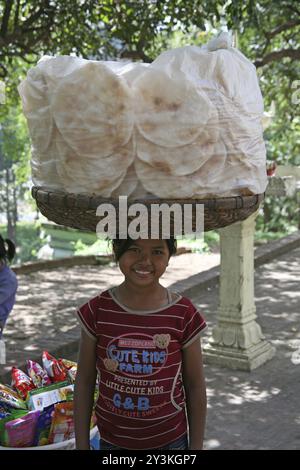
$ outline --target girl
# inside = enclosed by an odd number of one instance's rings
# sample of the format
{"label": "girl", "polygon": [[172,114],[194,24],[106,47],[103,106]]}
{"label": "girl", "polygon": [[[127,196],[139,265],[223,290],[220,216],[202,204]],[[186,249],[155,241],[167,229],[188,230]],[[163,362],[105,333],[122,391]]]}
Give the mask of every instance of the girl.
{"label": "girl", "polygon": [[106,291],[92,299],[78,310],[78,317],[82,326],[82,332],[75,390],[75,432],[77,449],[89,449],[89,430],[97,371],[100,375],[99,394],[95,410],[101,439],[101,449],[163,449],[202,449],[206,414],[206,395],[199,335],[206,326],[204,319],[188,299],[163,287],[159,281],[166,269],[170,256],[177,252],[175,239],[165,240],[141,239],[113,240],[113,250],[124,277],[123,283]]}
{"label": "girl", "polygon": [[7,239],[4,240],[0,234],[0,339],[1,339],[3,330],[8,317],[12,309],[15,302],[15,296],[17,289],[17,279],[15,273],[7,266],[7,262],[12,260],[15,254],[15,245],[11,240]]}

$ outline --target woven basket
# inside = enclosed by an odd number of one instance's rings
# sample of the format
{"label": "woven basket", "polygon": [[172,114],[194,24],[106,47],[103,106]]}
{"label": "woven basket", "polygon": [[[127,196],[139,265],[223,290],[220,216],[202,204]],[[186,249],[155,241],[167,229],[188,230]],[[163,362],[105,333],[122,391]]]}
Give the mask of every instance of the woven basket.
{"label": "woven basket", "polygon": [[[69,193],[61,191],[51,190],[45,187],[40,187],[34,186],[32,189],[32,195],[36,202],[39,209],[44,216],[57,224],[85,231],[95,232],[97,224],[101,220],[101,216],[96,216],[96,211],[99,205],[103,203],[109,203],[114,205],[118,217],[118,213],[119,201],[94,195],[79,194]],[[160,204],[165,203],[170,206],[175,203],[184,204],[192,204],[193,208],[198,204],[204,204],[204,231],[222,228],[236,222],[244,220],[257,210],[264,198],[264,194],[257,194],[259,195],[229,197],[210,199],[150,199],[128,200],[128,207],[134,203],[141,203],[146,206],[149,214],[151,204]],[[170,230],[171,234],[173,221],[171,212],[171,226]],[[193,230],[195,230],[195,221],[193,217]]]}

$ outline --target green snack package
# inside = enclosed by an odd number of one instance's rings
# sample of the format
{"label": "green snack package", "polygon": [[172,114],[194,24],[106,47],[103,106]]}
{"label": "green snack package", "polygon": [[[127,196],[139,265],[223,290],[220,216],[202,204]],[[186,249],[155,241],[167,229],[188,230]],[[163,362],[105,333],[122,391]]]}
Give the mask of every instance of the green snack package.
{"label": "green snack package", "polygon": [[27,398],[27,405],[30,410],[42,410],[47,407],[53,404],[64,401],[73,401],[73,395],[74,385],[70,384],[67,380],[63,382],[58,382],[46,387],[42,387],[29,392]]}
{"label": "green snack package", "polygon": [[0,445],[7,447],[9,445],[8,440],[8,438],[5,427],[5,424],[18,418],[20,418],[28,414],[30,412],[27,410],[22,410],[12,409],[11,413],[7,417],[0,420]]}

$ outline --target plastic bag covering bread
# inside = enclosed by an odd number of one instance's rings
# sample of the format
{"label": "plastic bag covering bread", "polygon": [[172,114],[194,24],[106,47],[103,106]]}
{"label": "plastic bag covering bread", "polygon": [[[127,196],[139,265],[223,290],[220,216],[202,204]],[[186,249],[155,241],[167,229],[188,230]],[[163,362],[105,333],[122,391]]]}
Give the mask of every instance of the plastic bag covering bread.
{"label": "plastic bag covering bread", "polygon": [[250,61],[231,45],[230,36],[225,32],[202,47],[188,46],[164,52],[151,64],[105,61],[91,61],[69,56],[45,57],[31,70],[19,88],[32,141],[32,176],[34,184],[79,193],[93,193],[106,197],[116,198],[121,195],[137,198],[155,197],[164,198],[198,198],[209,196],[230,196],[263,193],[267,185],[265,148],[261,121],[263,114],[263,101],[259,87],[255,68]]}

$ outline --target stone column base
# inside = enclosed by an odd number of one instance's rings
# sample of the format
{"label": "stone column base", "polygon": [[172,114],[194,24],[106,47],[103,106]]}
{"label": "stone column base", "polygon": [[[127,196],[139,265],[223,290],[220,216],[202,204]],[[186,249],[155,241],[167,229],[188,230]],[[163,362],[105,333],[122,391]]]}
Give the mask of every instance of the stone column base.
{"label": "stone column base", "polygon": [[241,349],[210,344],[204,347],[203,350],[204,363],[216,365],[232,369],[250,371],[258,367],[273,357],[275,353],[275,348],[267,341],[263,340],[247,349]]}

